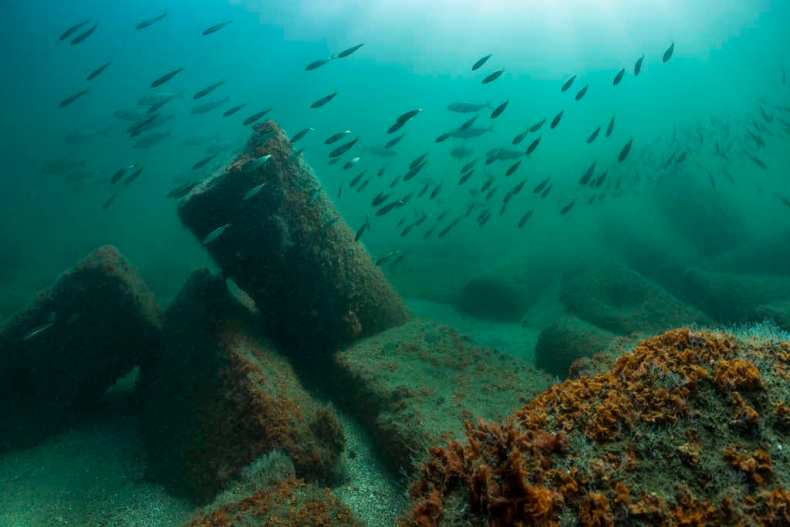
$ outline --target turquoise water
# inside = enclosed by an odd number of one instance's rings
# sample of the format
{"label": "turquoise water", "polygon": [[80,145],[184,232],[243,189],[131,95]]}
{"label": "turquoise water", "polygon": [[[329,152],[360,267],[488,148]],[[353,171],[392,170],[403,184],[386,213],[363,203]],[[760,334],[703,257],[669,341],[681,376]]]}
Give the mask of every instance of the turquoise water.
{"label": "turquoise water", "polygon": [[[539,333],[563,313],[557,293],[564,276],[611,261],[630,266],[702,310],[714,303],[674,277],[690,268],[790,282],[790,249],[790,86],[787,82],[790,4],[779,0],[489,0],[395,0],[71,1],[33,0],[7,2],[1,36],[0,159],[0,323],[25,305],[63,271],[101,244],[114,244],[137,268],[166,307],[194,268],[212,264],[203,246],[180,222],[168,193],[179,185],[205,179],[228,164],[242,150],[252,131],[243,119],[264,108],[291,136],[308,127],[314,129],[296,144],[352,230],[370,223],[361,240],[375,260],[392,252],[404,258],[381,266],[415,313],[439,318],[510,354],[531,360]],[[492,276],[528,299],[522,319],[503,324],[466,317],[451,307],[469,280]],[[137,148],[127,129],[135,122],[118,118],[120,112],[147,115],[141,97],[175,95],[159,112],[169,120],[151,132],[168,134],[150,148]],[[473,125],[487,129],[480,138],[435,140],[475,115],[448,111],[455,102],[486,104]],[[412,195],[407,205],[380,217],[371,202],[378,192],[389,194],[386,203]],[[354,137],[360,142],[335,165],[328,164],[330,150]],[[111,183],[112,175],[131,164],[144,169],[136,181]],[[428,162],[413,180],[393,182],[423,153]],[[487,152],[497,147],[515,151],[519,158],[486,164]],[[386,132],[398,116],[414,108],[423,110],[394,135]],[[359,44],[359,50],[308,72],[305,66]],[[608,173],[599,188],[578,183],[593,162],[595,177]],[[771,309],[785,309],[777,322],[790,320],[790,301],[770,297]],[[158,89],[150,83],[178,67],[184,70]],[[193,107],[228,97],[216,109],[195,115]],[[514,146],[514,137],[544,119],[547,123]],[[347,129],[353,132],[330,147],[324,144],[328,136]],[[97,31],[73,46],[70,41],[96,22]],[[460,185],[461,167],[475,159],[473,174]],[[192,95],[220,80],[223,84],[198,101]],[[320,109],[309,105],[332,91],[338,95]],[[67,27],[91,19],[65,40],[58,40]],[[543,198],[534,189],[548,178],[552,191]],[[163,13],[166,17],[139,31],[134,26]],[[62,108],[62,100],[85,89],[90,92]],[[505,72],[489,85],[480,81],[500,68]],[[750,315],[745,319],[710,319],[717,323],[760,321]],[[205,28],[228,20],[231,24],[205,36]],[[502,214],[503,198],[523,183]],[[107,61],[111,64],[92,81],[87,76]],[[621,163],[617,158],[631,139],[634,147]],[[507,100],[506,110],[494,120],[490,112]],[[405,137],[390,150],[382,147],[402,132]],[[349,184],[363,171],[364,191]],[[240,103],[246,107],[228,118],[221,114]],[[640,76],[633,75],[634,62],[645,56]],[[471,65],[490,53],[490,59],[477,71]],[[523,153],[540,136],[540,144],[529,157]],[[627,71],[618,86],[612,82],[621,67]],[[562,110],[563,118],[554,130],[548,124]],[[572,75],[577,78],[566,93],[560,88]],[[604,133],[613,115],[616,123],[610,138]],[[578,102],[574,97],[587,84],[590,90]],[[458,224],[442,237],[437,235],[458,218]],[[600,126],[600,135],[589,145],[586,139]],[[461,160],[451,152],[460,147],[468,151]],[[358,155],[359,161],[349,170],[342,165]],[[671,44],[675,52],[666,62],[661,59]],[[214,154],[202,169],[192,166]]]}

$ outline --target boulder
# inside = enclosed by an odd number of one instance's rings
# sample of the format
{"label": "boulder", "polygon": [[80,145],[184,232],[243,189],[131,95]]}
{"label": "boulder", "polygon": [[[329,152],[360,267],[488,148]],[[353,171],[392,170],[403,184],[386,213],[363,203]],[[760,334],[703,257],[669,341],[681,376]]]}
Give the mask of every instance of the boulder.
{"label": "boulder", "polygon": [[502,418],[533,395],[550,384],[550,377],[532,368],[527,364],[493,350],[479,347],[448,327],[419,319],[361,341],[338,352],[335,358],[336,370],[332,377],[334,384],[333,395],[340,401],[370,429],[384,457],[395,471],[410,467],[425,455],[427,448],[443,439],[456,438],[463,434],[464,422],[468,420]]}
{"label": "boulder", "polygon": [[354,233],[339,215],[310,168],[298,154],[294,154],[287,136],[276,123],[269,121],[257,127],[243,152],[227,168],[198,186],[180,202],[178,211],[182,221],[206,247],[220,268],[254,299],[261,312],[269,335],[285,349],[298,353],[318,354],[334,351],[338,346],[404,323],[409,317],[406,307],[362,246],[354,240]]}
{"label": "boulder", "polygon": [[50,288],[40,293],[29,307],[11,317],[0,331],[0,416],[0,450],[11,447],[30,446],[74,421],[81,412],[95,404],[115,381],[156,351],[161,327],[160,312],[152,293],[115,247],[103,246],[94,251],[72,268],[63,273]]}
{"label": "boulder", "polygon": [[526,300],[522,292],[511,284],[497,277],[481,277],[467,281],[458,295],[455,304],[460,311],[477,318],[488,320],[510,322],[516,322],[520,321],[527,306]]}
{"label": "boulder", "polygon": [[138,392],[143,405],[142,422],[149,459],[148,475],[166,486],[171,492],[204,504],[230,484],[251,461],[271,451],[282,450],[294,462],[297,477],[310,480],[332,479],[345,442],[344,433],[333,410],[313,398],[302,384],[288,361],[263,337],[257,316],[230,294],[223,279],[202,269],[192,275],[173,304],[165,313],[161,354],[142,368]]}
{"label": "boulder", "polygon": [[575,317],[564,317],[554,322],[540,333],[535,349],[535,358],[536,366],[552,375],[562,378],[569,376],[571,365],[576,361],[583,358],[590,358],[594,355],[605,351],[616,336],[612,333]]}

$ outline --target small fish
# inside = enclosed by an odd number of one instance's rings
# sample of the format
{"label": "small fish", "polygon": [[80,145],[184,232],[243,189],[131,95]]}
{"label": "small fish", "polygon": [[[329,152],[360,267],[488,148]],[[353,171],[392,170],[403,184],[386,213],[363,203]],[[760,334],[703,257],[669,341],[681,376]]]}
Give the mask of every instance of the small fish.
{"label": "small fish", "polygon": [[546,187],[542,194],[540,196],[541,199],[545,199],[549,194],[553,188],[553,185],[551,184],[547,187]]}
{"label": "small fish", "polygon": [[358,156],[347,161],[343,166],[344,170],[349,170],[355,166],[357,164],[358,164],[361,158]]}
{"label": "small fish", "polygon": [[422,111],[422,109],[414,109],[406,112],[402,114],[397,118],[395,123],[389,128],[387,133],[391,134],[399,130],[403,126],[410,120],[412,119]]}
{"label": "small fish", "polygon": [[232,20],[228,20],[211,26],[202,31],[202,35],[205,36],[215,33],[219,31],[227,26],[232,23]]}
{"label": "small fish", "polygon": [[409,169],[413,169],[424,162],[423,161],[427,158],[428,153],[427,152],[423,154],[422,154],[410,162]]}
{"label": "small fish", "polygon": [[618,156],[618,161],[621,163],[625,161],[628,157],[631,151],[633,142],[633,139],[630,139],[624,146],[620,152]]}
{"label": "small fish", "polygon": [[272,154],[266,154],[254,159],[249,160],[244,166],[244,170],[257,170],[264,166],[272,157]]}
{"label": "small fish", "polygon": [[262,189],[267,185],[267,181],[257,185],[253,187],[244,194],[241,201],[246,201],[250,199],[259,194]]}
{"label": "small fish", "polygon": [[437,236],[438,238],[442,238],[448,234],[455,226],[457,226],[463,217],[463,216],[457,218],[448,224],[443,230],[439,232]]}
{"label": "small fish", "polygon": [[611,136],[614,130],[615,126],[615,116],[612,116],[612,117],[607,127],[606,134],[607,138]]}
{"label": "small fish", "polygon": [[227,96],[221,99],[217,99],[198,105],[194,106],[191,110],[191,114],[196,115],[200,115],[208,113],[225,104],[231,99]]}
{"label": "small fish", "polygon": [[216,228],[207,234],[200,243],[205,246],[210,244],[214,242],[222,236],[231,225],[230,223],[229,223]]}
{"label": "small fish", "polygon": [[547,177],[546,179],[542,181],[534,188],[533,193],[534,194],[538,194],[546,188],[550,181],[550,177]]}
{"label": "small fish", "polygon": [[594,174],[597,162],[593,162],[590,166],[585,172],[579,181],[579,185],[587,185],[591,179]]}
{"label": "small fish", "polygon": [[324,144],[329,145],[334,143],[341,139],[347,135],[352,133],[351,130],[344,130],[344,131],[336,133],[327,138],[324,142]]}
{"label": "small fish", "polygon": [[98,23],[93,25],[93,26],[77,36],[72,40],[71,39],[70,45],[74,46],[84,41],[94,33],[98,26]]}
{"label": "small fish", "polygon": [[472,170],[476,162],[476,160],[472,160],[464,165],[459,172],[463,173],[468,172],[466,171]]}
{"label": "small fish", "polygon": [[432,191],[429,197],[430,201],[436,198],[440,193],[442,188],[442,184],[440,182]]}
{"label": "small fish", "polygon": [[555,129],[559,124],[564,114],[564,110],[558,113],[553,119],[550,124],[551,129]]}
{"label": "small fish", "polygon": [[389,193],[385,194],[386,193],[379,192],[373,199],[371,203],[371,206],[376,207],[380,205],[386,201],[389,197],[390,195]]}
{"label": "small fish", "polygon": [[501,115],[505,110],[508,106],[509,100],[506,100],[496,108],[495,108],[491,114],[491,119],[495,119]]}
{"label": "small fish", "polygon": [[452,112],[461,113],[473,113],[481,111],[481,110],[491,108],[491,103],[480,104],[463,102],[455,102],[448,105],[447,109]]}
{"label": "small fish", "polygon": [[462,124],[457,130],[461,131],[466,130],[472,127],[476,121],[479,115],[475,115],[475,116],[469,119]]}
{"label": "small fish", "polygon": [[209,163],[215,158],[217,154],[213,154],[209,156],[198,161],[192,166],[192,170],[198,170],[204,167]]}
{"label": "small fish", "polygon": [[578,91],[575,97],[575,101],[580,101],[586,94],[587,93],[589,88],[589,84],[586,84],[585,86]]}
{"label": "small fish", "polygon": [[341,156],[353,147],[359,140],[358,138],[353,139],[353,140],[339,146],[330,152],[329,157],[334,158]]}
{"label": "small fish", "polygon": [[481,68],[492,56],[492,54],[489,54],[482,57],[475,62],[472,67],[472,71],[475,71]]}
{"label": "small fish", "polygon": [[362,47],[364,46],[364,42],[360,44],[356,45],[346,49],[337,54],[338,59],[347,57],[354,53]]}
{"label": "small fish", "polygon": [[349,185],[350,188],[354,188],[361,180],[364,176],[366,172],[364,169],[362,172],[352,179]]}
{"label": "small fish", "polygon": [[127,169],[125,168],[121,168],[111,177],[110,184],[114,184],[121,180],[125,174]]}
{"label": "small fish", "polygon": [[639,76],[641,72],[645,56],[643,55],[635,62],[633,71],[635,76]]}
{"label": "small fish", "polygon": [[271,111],[271,108],[267,108],[251,115],[243,121],[243,125],[246,126],[252,124],[260,119],[264,116]]}
{"label": "small fish", "polygon": [[400,176],[396,176],[391,182],[389,186],[389,188],[394,188],[400,181],[402,176],[398,175]]}
{"label": "small fish", "polygon": [[58,40],[62,41],[68,38],[77,31],[88,23],[89,23],[90,19],[86,19],[70,27],[63,32]]}
{"label": "small fish", "polygon": [[756,165],[760,168],[764,170],[767,170],[768,168],[765,162],[764,162],[759,158],[748,152],[744,150],[744,154]]}
{"label": "small fish", "polygon": [[361,193],[368,185],[370,182],[372,178],[369,178],[362,182],[357,189],[357,193]]}
{"label": "small fish", "polygon": [[573,200],[566,205],[560,210],[560,214],[562,215],[566,215],[573,208],[575,204],[575,200]]}
{"label": "small fish", "polygon": [[182,68],[177,68],[163,75],[152,82],[151,85],[152,88],[156,88],[166,83],[185,69]]}
{"label": "small fish", "polygon": [[521,161],[518,161],[515,163],[510,167],[508,169],[506,172],[506,177],[512,176],[518,169],[520,167]]}
{"label": "small fish", "polygon": [[468,181],[471,177],[473,175],[474,171],[470,171],[463,174],[462,175],[460,179],[459,177],[458,186],[462,185]]}
{"label": "small fish", "polygon": [[524,180],[523,180],[510,190],[503,201],[507,202],[522,191],[526,183],[526,179]]}
{"label": "small fish", "polygon": [[334,59],[330,58],[327,58],[325,59],[319,59],[314,61],[310,63],[305,67],[305,71],[312,71],[328,63],[332,60]]}
{"label": "small fish", "polygon": [[387,214],[393,210],[397,207],[401,205],[401,201],[395,200],[397,201],[392,202],[377,210],[375,214],[377,216],[383,216]]}
{"label": "small fish", "polygon": [[533,141],[529,146],[526,151],[526,155],[528,156],[532,154],[537,148],[539,145],[541,141],[542,137],[538,137],[537,139],[533,140]]}
{"label": "small fish", "polygon": [[310,105],[310,108],[315,109],[322,107],[328,103],[336,97],[337,93],[336,91],[322,97],[315,101]]}
{"label": "small fish", "polygon": [[493,82],[499,78],[504,72],[505,71],[504,69],[500,69],[495,71],[484,78],[481,82],[483,84],[489,84]]}
{"label": "small fish", "polygon": [[669,48],[665,51],[662,58],[663,62],[663,63],[667,63],[672,57],[674,52],[675,47],[675,43],[672,43]]}
{"label": "small fish", "polygon": [[58,106],[60,108],[65,108],[84,96],[89,93],[89,89],[84,89],[80,91],[67,97],[60,102]]}
{"label": "small fish", "polygon": [[534,209],[531,209],[525,213],[521,218],[518,223],[518,227],[519,229],[523,227],[527,223],[534,213]]}
{"label": "small fish", "polygon": [[124,180],[124,184],[128,185],[134,181],[139,178],[139,177],[143,171],[144,167],[141,167],[131,174]]}
{"label": "small fish", "polygon": [[291,144],[295,143],[306,136],[309,132],[314,131],[316,130],[312,127],[308,127],[303,129],[295,134],[291,139]]}
{"label": "small fish", "polygon": [[400,254],[400,251],[395,250],[387,253],[380,257],[375,260],[375,265],[377,266],[381,266],[394,257]]}
{"label": "small fish", "polygon": [[219,87],[223,85],[226,81],[222,80],[214,83],[200,90],[193,95],[193,99],[196,100],[201,98],[209,94]]}
{"label": "small fish", "polygon": [[410,168],[408,172],[403,176],[403,181],[408,181],[414,178],[427,164],[427,162],[419,164],[412,168]]}
{"label": "small fish", "polygon": [[546,119],[545,118],[540,121],[532,125],[529,129],[529,133],[534,133],[538,131],[542,128],[546,121]]}
{"label": "small fish", "polygon": [[592,143],[596,140],[600,133],[601,129],[600,125],[596,130],[593,131],[586,141],[587,145]]}
{"label": "small fish", "polygon": [[485,192],[489,190],[493,184],[495,180],[495,179],[491,177],[490,176],[481,188],[480,187],[480,192]]}
{"label": "small fish", "polygon": [[435,138],[435,143],[441,143],[445,141],[454,135],[454,132],[446,132],[441,134]]}
{"label": "small fish", "polygon": [[464,130],[459,129],[453,132],[453,137],[457,138],[466,139],[470,139],[480,137],[488,133],[493,133],[493,127],[473,127],[468,129]]}
{"label": "small fish", "polygon": [[622,81],[625,74],[625,68],[622,68],[616,75],[613,80],[613,85],[616,86]]}
{"label": "small fish", "polygon": [[521,143],[526,137],[529,133],[528,129],[523,132],[520,133],[513,138],[512,143],[513,145],[517,145]]}
{"label": "small fish", "polygon": [[180,185],[173,189],[168,193],[166,197],[172,199],[179,199],[185,196],[191,192],[199,183],[195,180],[194,182],[190,182]]}
{"label": "small fish", "polygon": [[111,62],[107,62],[105,63],[94,70],[89,74],[86,80],[89,81],[93,80],[103,73],[111,64]]}
{"label": "small fish", "polygon": [[370,226],[369,219],[366,219],[365,223],[356,231],[354,239],[355,242],[359,241],[359,240],[367,229],[369,229]]}
{"label": "small fish", "polygon": [[236,113],[242,109],[246,106],[246,103],[244,104],[237,105],[225,111],[222,115],[224,117],[228,117]]}
{"label": "small fish", "polygon": [[570,89],[574,82],[576,78],[576,75],[574,75],[564,82],[561,88],[561,92],[566,92]]}
{"label": "small fish", "polygon": [[141,30],[145,29],[162,20],[167,16],[167,12],[163,12],[163,13],[155,17],[141,21],[135,27],[136,30]]}
{"label": "small fish", "polygon": [[25,335],[22,339],[22,341],[28,341],[34,339],[40,335],[44,333],[52,327],[54,326],[55,322],[48,322],[35,328]]}
{"label": "small fish", "polygon": [[102,210],[106,210],[110,208],[114,202],[117,195],[118,194],[112,194],[102,205]]}

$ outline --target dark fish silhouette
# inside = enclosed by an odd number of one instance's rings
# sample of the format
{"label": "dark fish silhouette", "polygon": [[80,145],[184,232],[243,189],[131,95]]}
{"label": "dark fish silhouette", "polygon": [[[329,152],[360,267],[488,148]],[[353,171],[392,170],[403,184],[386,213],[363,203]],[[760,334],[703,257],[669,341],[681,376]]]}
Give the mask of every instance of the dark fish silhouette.
{"label": "dark fish silhouette", "polygon": [[589,84],[586,84],[583,88],[578,91],[575,97],[575,101],[580,101],[585,96],[588,91],[589,87]]}
{"label": "dark fish silhouette", "polygon": [[395,137],[387,142],[384,146],[385,149],[390,149],[397,145],[405,136],[405,134],[401,134],[401,135]]}
{"label": "dark fish silhouette", "polygon": [[517,145],[521,143],[525,139],[529,132],[529,129],[526,130],[520,133],[513,138],[512,143],[513,145]]}
{"label": "dark fish silhouette", "polygon": [[198,184],[197,180],[196,182],[192,182],[186,183],[177,187],[173,189],[168,193],[166,197],[172,199],[179,199],[185,196],[191,192]]}
{"label": "dark fish silhouette", "polygon": [[475,71],[482,67],[492,56],[492,54],[489,54],[482,57],[475,62],[472,67],[472,71]]}
{"label": "dark fish silhouette", "polygon": [[89,81],[93,80],[103,73],[111,64],[111,62],[106,62],[106,63],[100,66],[94,70],[88,75],[87,80]]}
{"label": "dark fish silhouette", "polygon": [[454,132],[446,132],[436,137],[435,142],[436,143],[441,143],[445,141],[454,135]]}
{"label": "dark fish silhouette", "polygon": [[533,141],[529,146],[526,151],[526,155],[528,156],[532,154],[539,145],[541,141],[542,137],[539,137]]}
{"label": "dark fish silhouette", "polygon": [[483,84],[488,84],[493,82],[499,78],[504,72],[504,69],[500,69],[490,74],[484,78],[481,82]]}
{"label": "dark fish silhouette", "polygon": [[124,180],[124,184],[129,184],[136,180],[141,174],[144,168],[142,167],[141,167],[131,174]]}
{"label": "dark fish silhouette", "polygon": [[563,84],[561,88],[561,92],[565,92],[569,90],[573,84],[576,78],[576,75],[574,75],[567,80]]}
{"label": "dark fish silhouette", "polygon": [[586,141],[587,145],[592,143],[596,140],[600,133],[601,129],[600,125],[599,127],[594,130],[590,135]]}
{"label": "dark fish silhouette", "polygon": [[613,80],[613,85],[616,86],[622,81],[625,73],[625,68],[622,68],[616,75]]}
{"label": "dark fish silhouette", "polygon": [[158,22],[162,20],[167,16],[167,12],[163,12],[163,13],[155,17],[139,22],[135,27],[136,30],[141,30],[145,29]]}
{"label": "dark fish silhouette", "polygon": [[533,191],[533,194],[538,194],[540,193],[546,188],[550,181],[550,176],[542,181],[537,185]]}
{"label": "dark fish silhouette", "polygon": [[521,218],[518,223],[518,228],[520,229],[521,228],[527,223],[534,213],[534,209],[530,209],[532,210],[527,211]]}
{"label": "dark fish silhouette", "polygon": [[201,98],[209,94],[222,85],[226,82],[223,80],[221,80],[210,85],[200,90],[193,95],[193,99],[196,100]]}
{"label": "dark fish silhouette", "polygon": [[224,28],[232,22],[232,20],[228,20],[211,26],[205,29],[202,33],[203,37],[217,32]]}
{"label": "dark fish silhouette", "polygon": [[328,58],[326,59],[319,59],[314,61],[310,63],[305,67],[305,71],[312,71],[326,64],[332,60],[334,60],[332,58]]}
{"label": "dark fish silhouette", "polygon": [[560,214],[562,215],[566,215],[574,206],[576,201],[572,201],[566,205],[561,209]]}
{"label": "dark fish silhouette", "polygon": [[152,88],[156,88],[166,83],[181,72],[183,71],[183,68],[177,68],[163,75],[152,82],[151,85]]}
{"label": "dark fish silhouette", "polygon": [[587,185],[590,181],[594,174],[597,162],[593,162],[590,166],[585,172],[579,181],[579,185]]}
{"label": "dark fish silhouette", "polygon": [[294,135],[291,139],[291,144],[295,143],[306,136],[309,132],[314,131],[314,129],[310,127],[301,130]]}
{"label": "dark fish silhouette", "polygon": [[615,116],[612,116],[612,117],[607,127],[606,134],[607,138],[611,136],[614,130],[615,126]]}
{"label": "dark fish silhouette", "polygon": [[227,110],[223,113],[223,117],[228,117],[236,113],[242,109],[246,106],[246,102],[245,104],[241,104],[233,107]]}
{"label": "dark fish silhouette", "polygon": [[58,40],[62,41],[68,38],[77,31],[88,23],[91,19],[86,19],[70,27],[63,32]]}
{"label": "dark fish silhouette", "polygon": [[512,165],[512,166],[507,169],[506,176],[508,177],[513,175],[518,169],[520,167],[521,161],[517,161],[517,162]]}
{"label": "dark fish silhouette", "polygon": [[92,26],[92,27],[75,37],[69,44],[73,46],[78,44],[84,41],[94,33],[98,26],[98,22]]}
{"label": "dark fish silhouette", "polygon": [[353,147],[357,143],[359,139],[355,138],[353,140],[341,145],[330,152],[329,157],[334,158],[341,156]]}
{"label": "dark fish silhouette", "polygon": [[271,111],[271,108],[267,108],[251,115],[243,121],[243,125],[246,126],[251,124],[255,122]]}
{"label": "dark fish silhouette", "polygon": [[430,201],[436,198],[439,194],[443,185],[440,182],[434,189],[431,193],[429,197]]}
{"label": "dark fish silhouette", "polygon": [[213,154],[209,156],[198,161],[192,166],[192,170],[198,170],[204,167],[209,163],[215,158],[217,154]]}
{"label": "dark fish silhouette", "polygon": [[544,117],[544,119],[536,123],[529,128],[529,133],[534,133],[540,130],[547,120]]}
{"label": "dark fish silhouette", "polygon": [[555,129],[559,124],[564,114],[564,110],[563,110],[556,115],[552,121],[550,125],[551,129]]}
{"label": "dark fish silhouette", "polygon": [[59,104],[59,108],[64,108],[70,105],[85,95],[89,93],[89,89],[84,89],[80,91],[63,99]]}
{"label": "dark fish silhouette", "polygon": [[337,58],[345,58],[349,56],[354,53],[362,47],[364,46],[364,43],[362,43],[346,49],[337,54]]}
{"label": "dark fish silhouette", "polygon": [[410,120],[420,113],[423,109],[413,109],[402,114],[397,118],[395,123],[388,129],[388,134],[396,132]]}
{"label": "dark fish silhouette", "polygon": [[[495,108],[491,114],[491,119],[495,119],[501,115],[505,110],[508,106],[509,100],[506,100],[496,108]],[[472,119],[471,118],[472,123],[473,123],[476,117]],[[471,126],[471,123],[468,125]]]}
{"label": "dark fish silhouette", "polygon": [[633,139],[630,139],[622,149],[618,157],[618,161],[622,163],[623,162],[627,159],[631,151],[633,142]]}
{"label": "dark fish silhouette", "polygon": [[667,63],[672,57],[674,53],[675,45],[676,44],[672,43],[669,48],[665,51],[662,58],[663,62],[663,63]]}
{"label": "dark fish silhouette", "polygon": [[113,175],[110,180],[110,184],[114,184],[121,180],[125,174],[126,172],[126,168],[122,168],[117,171]]}
{"label": "dark fish silhouette", "polygon": [[638,59],[634,65],[634,74],[635,76],[639,76],[641,72],[643,64],[644,59],[644,55]]}
{"label": "dark fish silhouette", "polygon": [[337,92],[335,91],[313,102],[309,107],[315,109],[322,107],[328,103],[337,96]]}
{"label": "dark fish silhouette", "polygon": [[351,133],[351,130],[344,130],[344,131],[336,133],[327,138],[324,142],[325,145],[333,144],[347,135]]}

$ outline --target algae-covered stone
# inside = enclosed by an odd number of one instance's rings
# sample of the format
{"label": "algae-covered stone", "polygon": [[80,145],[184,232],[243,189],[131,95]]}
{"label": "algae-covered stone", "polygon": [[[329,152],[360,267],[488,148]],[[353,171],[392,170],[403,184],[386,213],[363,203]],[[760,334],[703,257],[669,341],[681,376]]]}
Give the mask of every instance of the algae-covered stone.
{"label": "algae-covered stone", "polygon": [[550,383],[550,378],[524,363],[493,350],[479,347],[449,328],[427,321],[415,320],[362,341],[340,351],[336,356],[335,396],[344,401],[357,416],[371,428],[383,454],[394,468],[409,467],[425,455],[427,447],[437,444],[443,438],[456,438],[462,435],[464,420],[500,419]]}
{"label": "algae-covered stone", "polygon": [[95,403],[114,382],[141,362],[157,347],[161,323],[159,310],[151,292],[115,247],[105,246],[94,251],[74,267],[61,275],[49,289],[40,293],[31,305],[11,318],[0,332],[0,449],[33,444],[45,436],[72,422],[78,412]]}
{"label": "algae-covered stone", "polygon": [[790,524],[790,457],[786,451],[790,365],[790,345],[785,334],[759,330],[738,336],[680,328],[641,342],[633,351],[619,358],[607,372],[561,382],[541,393],[510,418],[498,423],[481,423],[468,427],[466,440],[433,449],[411,488],[412,508],[400,524],[404,526],[507,525],[733,525],[777,526]]}
{"label": "algae-covered stone", "polygon": [[279,448],[292,459],[299,477],[314,480],[332,477],[344,445],[344,435],[334,411],[311,397],[300,382],[287,359],[279,354],[262,336],[256,316],[230,295],[223,280],[206,271],[197,271],[192,275],[174,303],[165,313],[161,357],[142,368],[138,394],[145,403],[142,420],[149,457],[149,474],[173,491],[201,502],[209,500],[235,478],[246,464],[264,454]]}
{"label": "algae-covered stone", "polygon": [[309,167],[299,155],[295,155],[285,134],[273,121],[257,126],[244,152],[222,172],[198,186],[179,205],[179,214],[182,220],[205,245],[226,276],[232,279],[255,300],[273,339],[290,350],[313,353],[330,352],[340,345],[403,323],[410,317],[403,303],[361,245],[354,240],[354,233],[340,217]]}
{"label": "algae-covered stone", "polygon": [[571,365],[578,359],[591,357],[596,354],[605,351],[611,342],[616,338],[614,334],[574,317],[565,317],[556,321],[541,332],[535,348],[535,358],[537,367],[561,378],[568,376]]}
{"label": "algae-covered stone", "polygon": [[704,324],[710,320],[701,312],[676,298],[664,289],[632,270],[619,266],[607,266],[602,268],[569,274],[562,282],[561,299],[569,313],[609,331],[619,334],[639,333],[650,334],[681,326],[696,323]]}

